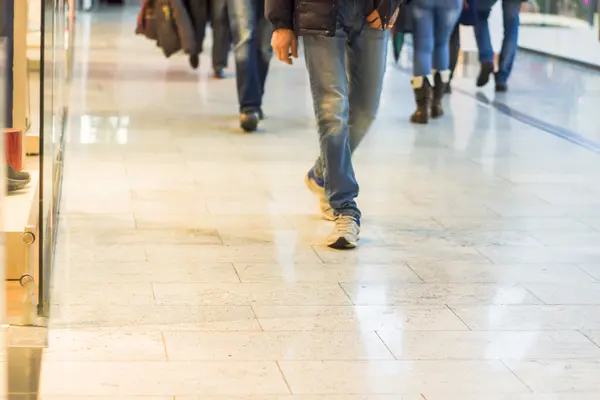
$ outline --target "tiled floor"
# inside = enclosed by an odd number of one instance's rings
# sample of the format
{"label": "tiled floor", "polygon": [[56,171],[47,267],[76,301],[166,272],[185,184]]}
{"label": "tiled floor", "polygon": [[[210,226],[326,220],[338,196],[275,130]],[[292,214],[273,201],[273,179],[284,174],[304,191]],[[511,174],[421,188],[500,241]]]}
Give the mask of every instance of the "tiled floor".
{"label": "tiled floor", "polygon": [[362,188],[360,203],[365,214],[363,242],[355,252],[336,252],[320,244],[331,225],[318,219],[316,200],[304,189],[302,177],[317,151],[307,78],[301,61],[292,68],[273,63],[265,108],[268,117],[259,133],[247,136],[238,132],[233,79],[217,82],[209,78],[209,58],[203,58],[200,73],[192,71],[180,56],[165,62],[153,44],[133,35],[134,11],[97,16],[89,37],[80,33],[76,76],[72,89],[60,236],[55,273],[49,350],[45,352],[42,381],[43,399],[198,400],[597,400],[600,382],[600,156],[478,104],[473,98],[457,92],[448,99],[446,118],[418,128],[406,122],[413,108],[407,75],[392,67],[387,75],[380,117],[355,159]]}

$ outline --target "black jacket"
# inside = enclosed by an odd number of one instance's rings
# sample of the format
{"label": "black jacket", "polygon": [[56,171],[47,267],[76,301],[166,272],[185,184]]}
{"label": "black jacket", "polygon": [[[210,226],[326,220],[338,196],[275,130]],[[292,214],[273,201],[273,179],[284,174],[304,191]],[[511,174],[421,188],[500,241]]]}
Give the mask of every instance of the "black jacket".
{"label": "black jacket", "polygon": [[[265,11],[266,18],[272,23],[274,29],[293,29],[299,36],[306,35],[317,34],[329,36],[334,36],[337,22],[336,17],[336,0],[266,0]],[[386,24],[395,11],[404,0],[366,0],[365,17],[376,9],[378,10],[384,24]]]}

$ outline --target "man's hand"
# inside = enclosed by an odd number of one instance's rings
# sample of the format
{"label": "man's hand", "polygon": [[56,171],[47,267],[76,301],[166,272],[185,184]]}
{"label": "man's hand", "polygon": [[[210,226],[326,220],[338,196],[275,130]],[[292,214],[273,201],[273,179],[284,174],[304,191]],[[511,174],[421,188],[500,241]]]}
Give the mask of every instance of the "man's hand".
{"label": "man's hand", "polygon": [[293,64],[292,58],[298,58],[298,42],[295,33],[290,29],[278,29],[273,32],[271,41],[271,45],[278,59],[283,62],[290,65]]}
{"label": "man's hand", "polygon": [[376,9],[367,17],[367,24],[372,28],[380,30],[390,30],[395,23],[399,13],[399,9],[398,7],[388,22],[387,26],[383,27],[380,15]]}

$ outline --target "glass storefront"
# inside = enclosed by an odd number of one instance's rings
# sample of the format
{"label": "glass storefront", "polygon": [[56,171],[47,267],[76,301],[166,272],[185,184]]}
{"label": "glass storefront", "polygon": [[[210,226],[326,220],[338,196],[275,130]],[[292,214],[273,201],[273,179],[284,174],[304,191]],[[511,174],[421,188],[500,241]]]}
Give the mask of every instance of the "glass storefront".
{"label": "glass storefront", "polygon": [[519,43],[523,48],[586,64],[600,68],[600,1],[596,0],[531,0],[524,5],[521,15],[521,27]]}
{"label": "glass storefront", "polygon": [[[34,393],[39,378],[32,368],[32,362],[39,362],[42,348],[46,345],[53,260],[57,231],[57,218],[60,200],[64,139],[67,120],[67,105],[68,87],[73,57],[73,29],[75,17],[75,4],[73,0],[0,0],[0,7],[3,23],[2,35],[6,44],[2,50],[2,78],[4,137],[0,152],[5,159],[0,166],[3,187],[7,189],[0,198],[0,219],[3,229],[0,233],[0,270],[5,281],[2,298],[6,303],[0,314],[3,329],[0,343],[0,398],[5,398],[6,392]],[[8,389],[2,388],[6,377],[1,368],[7,361],[11,377],[20,376],[19,382],[8,379]],[[15,372],[25,366],[30,372]],[[10,337],[9,343],[4,341],[4,337]]]}

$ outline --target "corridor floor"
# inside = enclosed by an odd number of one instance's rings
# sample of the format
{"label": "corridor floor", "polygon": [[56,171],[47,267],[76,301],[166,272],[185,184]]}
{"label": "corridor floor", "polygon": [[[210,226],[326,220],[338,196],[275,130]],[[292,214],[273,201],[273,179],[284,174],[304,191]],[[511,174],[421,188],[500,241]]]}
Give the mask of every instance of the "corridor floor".
{"label": "corridor floor", "polygon": [[389,64],[380,117],[355,158],[361,193],[363,236],[359,249],[340,253],[321,245],[331,223],[319,220],[316,201],[304,187],[303,176],[318,152],[306,74],[302,61],[291,67],[273,62],[264,109],[267,118],[258,134],[242,134],[237,127],[235,80],[216,81],[210,78],[210,58],[203,56],[200,72],[191,70],[182,56],[166,61],[154,45],[134,35],[135,9],[81,17],[75,76],[71,90],[60,229],[54,277],[49,348],[44,352],[42,399],[201,400],[598,400],[600,383],[600,155],[507,116],[458,91],[447,100],[447,116],[424,127],[407,123],[413,108],[408,75]]}

